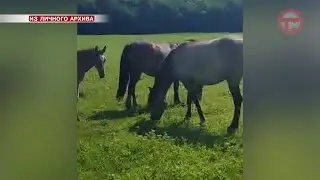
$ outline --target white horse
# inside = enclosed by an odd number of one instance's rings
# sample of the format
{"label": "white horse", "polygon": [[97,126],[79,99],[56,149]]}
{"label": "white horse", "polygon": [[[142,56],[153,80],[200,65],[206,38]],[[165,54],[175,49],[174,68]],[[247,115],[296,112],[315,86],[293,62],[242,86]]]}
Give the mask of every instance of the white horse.
{"label": "white horse", "polygon": [[228,128],[228,133],[231,133],[238,129],[241,106],[243,99],[240,90],[239,85],[243,75],[243,38],[228,36],[212,40],[204,41],[196,41],[183,44],[170,52],[155,79],[154,85],[152,89],[152,95],[153,103],[151,107],[151,120],[160,120],[161,117],[164,111],[164,98],[172,82],[178,80],[182,82],[188,91],[187,105],[188,109],[186,114],[185,119],[189,119],[191,116],[191,102],[193,102],[196,106],[200,120],[200,125],[204,125],[205,118],[202,112],[197,94],[197,93],[203,86],[214,85],[226,80],[233,98],[234,106],[234,114],[232,122]]}

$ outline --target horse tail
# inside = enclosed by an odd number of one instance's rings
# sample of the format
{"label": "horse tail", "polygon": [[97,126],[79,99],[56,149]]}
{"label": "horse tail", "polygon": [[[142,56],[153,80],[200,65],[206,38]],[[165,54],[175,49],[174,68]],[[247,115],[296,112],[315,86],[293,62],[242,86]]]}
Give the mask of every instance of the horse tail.
{"label": "horse tail", "polygon": [[122,53],[120,63],[119,77],[119,81],[117,93],[116,97],[118,101],[122,100],[127,90],[128,83],[129,83],[130,76],[129,71],[129,56],[128,56],[131,45],[129,44],[125,46]]}

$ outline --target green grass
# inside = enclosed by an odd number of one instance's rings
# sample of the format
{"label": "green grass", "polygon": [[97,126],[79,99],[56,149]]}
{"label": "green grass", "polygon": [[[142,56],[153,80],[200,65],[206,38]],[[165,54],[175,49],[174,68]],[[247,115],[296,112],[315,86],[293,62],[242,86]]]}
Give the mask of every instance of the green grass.
{"label": "green grass", "polygon": [[[102,46],[108,44],[107,54],[108,64],[106,68],[107,75],[105,79],[99,79],[97,72],[94,68],[88,73],[82,85],[85,98],[79,100],[78,105],[80,121],[77,126],[79,139],[78,148],[78,160],[79,178],[85,180],[98,179],[102,180],[113,179],[133,180],[144,179],[180,179],[184,180],[193,179],[224,179],[237,180],[243,178],[243,151],[242,128],[242,115],[241,119],[241,126],[238,132],[232,136],[226,136],[226,129],[233,115],[233,103],[225,82],[214,86],[208,86],[204,88],[203,100],[201,104],[207,120],[207,124],[204,130],[199,130],[199,119],[193,104],[192,118],[189,125],[183,124],[179,125],[185,114],[185,107],[172,107],[165,112],[155,131],[150,132],[146,135],[138,135],[139,131],[148,120],[148,114],[138,114],[131,116],[124,112],[124,103],[118,103],[115,99],[117,87],[120,55],[125,44],[131,40],[142,38],[158,42],[178,42],[189,38],[202,39],[211,39],[226,34],[195,34],[187,33],[181,34],[141,35],[142,36],[130,35],[86,36],[78,36],[78,50],[96,45]],[[138,84],[136,90],[139,105],[144,106],[147,100],[148,92],[147,87],[152,86],[154,79],[144,75],[142,79]],[[180,86],[180,96],[182,101],[186,102],[186,92],[183,86]],[[172,104],[173,98],[173,91],[171,87],[168,97],[168,103]]]}

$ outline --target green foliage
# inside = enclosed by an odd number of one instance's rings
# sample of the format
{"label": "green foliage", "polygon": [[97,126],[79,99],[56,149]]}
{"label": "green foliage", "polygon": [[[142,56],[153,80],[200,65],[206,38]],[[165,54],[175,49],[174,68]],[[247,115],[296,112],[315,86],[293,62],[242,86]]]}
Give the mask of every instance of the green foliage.
{"label": "green foliage", "polygon": [[110,21],[106,24],[80,24],[78,27],[78,34],[112,34],[155,33],[180,32],[242,32],[242,0],[95,0],[93,1],[81,3],[78,8],[78,13],[97,13],[106,14],[110,17]]}
{"label": "green foliage", "polygon": [[[135,39],[148,39],[155,42],[181,42],[187,39],[210,39],[225,35],[216,33],[181,33],[177,34],[145,35],[116,35],[94,36],[78,36],[78,48],[82,49],[96,45],[103,46],[108,45],[107,56],[106,79],[99,79],[95,68],[89,71],[81,87],[86,97],[79,100],[78,107],[80,119],[78,123],[78,160],[79,179],[88,180],[105,180],[109,179],[130,180],[141,180],[146,179],[165,180],[169,179],[182,180],[214,179],[219,180],[238,180],[243,179],[243,151],[242,128],[242,116],[241,120],[241,126],[238,133],[232,136],[226,136],[226,129],[230,122],[233,115],[233,103],[226,83],[205,87],[203,99],[201,104],[208,122],[205,129],[199,129],[199,118],[193,105],[192,117],[189,123],[181,124],[185,113],[185,107],[176,107],[166,110],[155,131],[148,132],[142,135],[149,121],[149,117],[147,113],[136,114],[130,117],[124,110],[124,102],[117,103],[115,96],[118,87],[119,61],[122,50],[126,43]],[[138,103],[143,108],[146,104],[149,91],[147,87],[152,86],[154,78],[143,76],[136,89]],[[180,95],[182,102],[186,102],[186,91],[181,84],[180,89]],[[168,93],[168,103],[173,104],[173,91],[171,87]]]}

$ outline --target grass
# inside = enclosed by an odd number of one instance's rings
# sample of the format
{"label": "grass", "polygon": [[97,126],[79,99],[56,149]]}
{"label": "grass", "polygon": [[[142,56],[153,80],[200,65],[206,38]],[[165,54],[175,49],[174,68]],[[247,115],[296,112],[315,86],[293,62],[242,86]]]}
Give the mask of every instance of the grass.
{"label": "grass", "polygon": [[[203,110],[207,119],[207,124],[204,130],[199,130],[199,119],[193,104],[192,118],[189,125],[180,123],[183,119],[185,112],[185,107],[170,107],[164,114],[155,131],[140,135],[143,128],[148,122],[148,114],[144,113],[131,115],[124,111],[124,103],[118,103],[115,99],[118,81],[119,61],[122,49],[128,41],[141,38],[147,39],[158,42],[164,42],[168,41],[175,42],[191,38],[200,39],[212,39],[226,34],[196,34],[186,33],[184,34],[136,35],[78,36],[78,48],[82,49],[87,47],[107,45],[107,53],[108,63],[106,69],[107,75],[105,79],[99,79],[97,72],[93,69],[88,73],[82,86],[85,97],[78,102],[80,122],[78,122],[78,169],[79,179],[88,180],[97,179],[101,180],[114,179],[128,180],[149,179],[170,180],[178,179],[187,180],[196,179],[237,180],[243,178],[243,151],[242,128],[242,115],[240,130],[234,135],[226,137],[226,129],[230,122],[233,115],[233,104],[226,83],[205,87],[202,105]],[[138,83],[136,91],[139,105],[144,106],[147,100],[149,86],[152,86],[153,78],[144,75],[142,80]],[[180,96],[182,101],[186,102],[186,90],[180,85]],[[173,103],[173,91],[171,87],[168,97],[168,103]]]}

